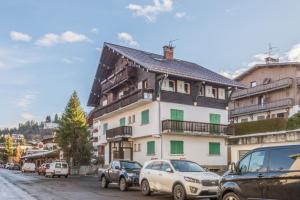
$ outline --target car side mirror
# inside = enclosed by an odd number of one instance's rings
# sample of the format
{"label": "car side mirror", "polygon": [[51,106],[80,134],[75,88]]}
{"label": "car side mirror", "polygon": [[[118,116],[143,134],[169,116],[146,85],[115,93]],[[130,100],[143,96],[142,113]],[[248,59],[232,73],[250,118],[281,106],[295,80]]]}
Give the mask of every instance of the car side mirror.
{"label": "car side mirror", "polygon": [[173,170],[171,168],[167,168],[165,171],[169,173],[173,173]]}
{"label": "car side mirror", "polygon": [[115,166],[115,169],[119,170],[121,168],[119,166]]}
{"label": "car side mirror", "polygon": [[231,173],[236,173],[237,171],[236,165],[235,162],[233,162],[229,164],[228,168]]}

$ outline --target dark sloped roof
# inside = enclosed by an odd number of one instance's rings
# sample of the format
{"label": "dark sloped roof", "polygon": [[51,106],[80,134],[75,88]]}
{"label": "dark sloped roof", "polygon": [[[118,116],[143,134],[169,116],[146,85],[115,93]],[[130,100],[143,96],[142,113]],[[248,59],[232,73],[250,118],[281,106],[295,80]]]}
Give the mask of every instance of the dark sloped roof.
{"label": "dark sloped roof", "polygon": [[88,106],[97,106],[97,103],[100,97],[100,93],[99,88],[101,78],[99,78],[101,75],[101,68],[103,59],[105,59],[105,53],[107,48],[111,49],[119,54],[152,72],[167,74],[186,78],[213,83],[234,87],[242,88],[246,88],[243,84],[225,77],[219,74],[194,63],[176,59],[171,60],[167,60],[161,55],[156,54],[143,51],[123,46],[113,44],[109,43],[104,43],[104,46],[99,64],[96,75],[88,102]]}
{"label": "dark sloped roof", "polygon": [[192,79],[199,80],[225,85],[236,87],[240,87],[244,88],[245,86],[240,83],[225,77],[219,74],[194,63],[176,59],[171,60],[167,60],[161,55],[156,54],[143,51],[127,47],[117,45],[108,43],[105,43],[105,45],[126,57],[151,71],[156,72],[179,76]]}

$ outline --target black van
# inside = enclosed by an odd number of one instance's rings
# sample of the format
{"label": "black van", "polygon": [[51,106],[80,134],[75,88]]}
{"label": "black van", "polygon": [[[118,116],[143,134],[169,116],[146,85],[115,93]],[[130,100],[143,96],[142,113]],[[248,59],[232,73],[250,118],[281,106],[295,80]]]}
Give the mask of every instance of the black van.
{"label": "black van", "polygon": [[291,145],[289,146],[265,147],[256,149],[249,152],[236,164],[232,163],[228,172],[224,174],[220,182],[220,200],[248,200],[252,199],[259,200],[257,199],[280,200],[300,200],[300,145]]}

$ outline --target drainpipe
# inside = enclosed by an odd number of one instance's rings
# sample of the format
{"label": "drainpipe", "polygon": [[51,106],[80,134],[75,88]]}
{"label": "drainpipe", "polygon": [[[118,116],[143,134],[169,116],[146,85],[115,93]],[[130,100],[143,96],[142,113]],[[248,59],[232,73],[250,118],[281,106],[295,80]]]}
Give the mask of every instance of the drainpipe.
{"label": "drainpipe", "polygon": [[161,159],[163,159],[163,146],[162,133],[162,129],[161,114],[161,90],[163,82],[168,76],[168,74],[164,74],[163,78],[160,81],[160,82],[158,90],[158,99],[157,97],[158,105],[158,114],[159,128],[160,142],[161,150],[160,148],[161,152]]}

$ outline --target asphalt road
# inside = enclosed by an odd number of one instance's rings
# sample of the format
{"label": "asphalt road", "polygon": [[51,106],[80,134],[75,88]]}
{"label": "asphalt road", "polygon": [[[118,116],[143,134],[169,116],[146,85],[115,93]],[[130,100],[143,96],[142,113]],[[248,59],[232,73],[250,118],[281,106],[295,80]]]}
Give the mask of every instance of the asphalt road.
{"label": "asphalt road", "polygon": [[141,193],[138,188],[132,188],[125,192],[120,192],[117,185],[110,185],[108,189],[101,189],[97,178],[92,176],[73,176],[66,179],[64,178],[45,178],[44,176],[40,176],[35,173],[29,173],[23,174],[18,171],[12,171],[4,169],[0,169],[0,200],[83,200],[117,200],[121,199],[126,200],[172,200],[171,195],[159,194],[154,194],[148,197],[144,197]]}

